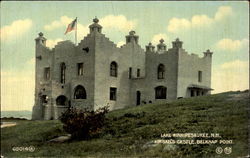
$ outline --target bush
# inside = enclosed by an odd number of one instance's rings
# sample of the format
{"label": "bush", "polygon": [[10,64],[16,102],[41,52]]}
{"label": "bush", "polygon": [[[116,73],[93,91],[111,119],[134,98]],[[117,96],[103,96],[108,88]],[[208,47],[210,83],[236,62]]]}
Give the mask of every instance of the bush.
{"label": "bush", "polygon": [[62,114],[59,119],[63,124],[63,129],[68,133],[70,133],[73,139],[83,139],[85,140],[98,136],[100,133],[105,124],[106,116],[105,116],[108,111],[108,107],[107,106],[94,111],[90,111],[86,109],[82,110],[83,109],[71,108],[70,108],[64,112]]}

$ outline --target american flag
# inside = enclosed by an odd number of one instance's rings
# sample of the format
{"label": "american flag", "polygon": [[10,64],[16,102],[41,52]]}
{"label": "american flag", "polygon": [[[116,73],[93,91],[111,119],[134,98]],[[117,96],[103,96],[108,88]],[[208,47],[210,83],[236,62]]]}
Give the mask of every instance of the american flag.
{"label": "american flag", "polygon": [[65,32],[66,35],[69,31],[70,32],[76,28],[77,18],[71,22],[68,26],[66,31]]}

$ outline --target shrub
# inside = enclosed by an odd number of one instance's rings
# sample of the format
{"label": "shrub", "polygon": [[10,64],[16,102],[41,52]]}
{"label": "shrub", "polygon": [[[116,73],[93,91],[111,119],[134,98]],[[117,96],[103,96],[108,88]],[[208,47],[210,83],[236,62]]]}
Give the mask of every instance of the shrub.
{"label": "shrub", "polygon": [[97,136],[101,131],[105,123],[106,118],[105,116],[108,111],[108,107],[106,106],[104,107],[99,109],[95,111],[90,111],[86,109],[69,108],[69,109],[62,113],[62,114],[59,119],[63,124],[63,129],[68,133],[70,133],[73,139],[82,139],[86,140]]}

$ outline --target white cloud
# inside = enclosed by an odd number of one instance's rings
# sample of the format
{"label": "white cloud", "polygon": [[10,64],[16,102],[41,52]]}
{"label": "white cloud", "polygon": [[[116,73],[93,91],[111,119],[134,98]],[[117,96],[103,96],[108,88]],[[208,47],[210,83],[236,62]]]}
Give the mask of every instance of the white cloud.
{"label": "white cloud", "polygon": [[[52,31],[59,28],[64,27],[65,27],[65,32],[67,27],[74,19],[67,16],[63,16],[58,20],[56,20],[52,22],[51,23],[44,26],[44,29],[47,31]],[[77,37],[78,39],[82,39],[86,34],[87,36],[88,30],[89,32],[88,26],[89,25],[85,26],[78,22],[80,21],[78,19],[77,26]],[[52,42],[51,43],[51,45],[49,44],[48,43],[48,41],[47,42],[48,47],[51,47],[53,45],[56,45],[53,43],[53,39],[51,42],[50,40],[49,43]],[[68,33],[69,34],[72,32]],[[55,43],[55,40],[54,41]]]}
{"label": "white cloud", "polygon": [[56,29],[64,26],[67,27],[69,23],[70,24],[73,20],[73,19],[66,16],[63,16],[59,19],[61,20],[56,20],[52,22],[51,23],[44,26],[44,29],[47,31],[52,31]]}
{"label": "white cloud", "polygon": [[214,17],[210,17],[206,15],[193,15],[191,19],[179,18],[175,18],[175,17],[171,19],[170,20],[168,25],[167,28],[168,31],[174,33],[185,30],[193,28],[204,27],[208,27],[215,23],[215,22],[220,20],[233,14],[232,8],[228,6],[223,6],[219,7]]}
{"label": "white cloud", "polygon": [[117,43],[117,47],[120,47],[124,45],[126,43],[123,41],[121,41]]}
{"label": "white cloud", "polygon": [[232,8],[228,6],[223,6],[219,7],[219,8],[215,15],[214,19],[216,20],[220,20],[224,18],[233,14]]}
{"label": "white cloud", "polygon": [[164,41],[167,41],[168,39],[167,35],[162,33],[161,33],[154,35],[151,42],[153,43],[151,44],[157,45],[155,44],[159,44],[159,40],[162,39],[164,39]]}
{"label": "white cloud", "polygon": [[112,15],[108,15],[100,19],[100,25],[101,25],[105,28],[110,29],[108,28],[115,29],[116,29],[120,31],[127,32],[135,28],[137,23],[136,20],[129,20],[123,15],[117,15],[119,16]]}
{"label": "white cloud", "polygon": [[238,40],[234,40],[227,38],[223,38],[225,39],[222,39],[216,43],[216,47],[221,50],[228,51],[235,51],[240,50],[240,49],[249,45],[249,40],[245,38],[246,39]]}
{"label": "white cloud", "polygon": [[214,89],[213,93],[218,93],[228,91],[230,91],[245,90],[249,88],[249,63],[248,61],[244,61],[237,60],[229,62],[228,62],[221,65],[213,68],[212,79],[212,88]]}
{"label": "white cloud", "polygon": [[32,106],[34,105],[34,96],[35,82],[35,78],[34,71],[1,71],[1,109],[2,111],[9,110],[32,110]]}
{"label": "white cloud", "polygon": [[171,20],[170,18],[169,25],[167,27],[168,31],[171,32],[177,32],[181,29],[189,29],[191,26],[191,22],[189,20],[182,18],[183,19],[173,18]]}
{"label": "white cloud", "polygon": [[59,42],[64,40],[60,38],[54,40],[50,40],[50,39],[46,41],[46,46],[50,48],[52,48]]}
{"label": "white cloud", "polygon": [[22,35],[30,29],[32,25],[32,20],[28,19],[24,19],[22,20],[18,20],[14,21],[9,25],[3,26],[0,31],[1,37],[1,41],[5,41],[10,40],[14,38],[20,37]]}

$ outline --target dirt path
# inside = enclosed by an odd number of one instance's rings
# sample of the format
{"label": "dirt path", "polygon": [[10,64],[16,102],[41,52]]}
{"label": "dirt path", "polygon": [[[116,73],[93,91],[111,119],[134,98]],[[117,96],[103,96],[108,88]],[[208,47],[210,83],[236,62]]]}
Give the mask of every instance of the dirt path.
{"label": "dirt path", "polygon": [[1,122],[1,128],[9,127],[16,126],[17,123],[15,122]]}

